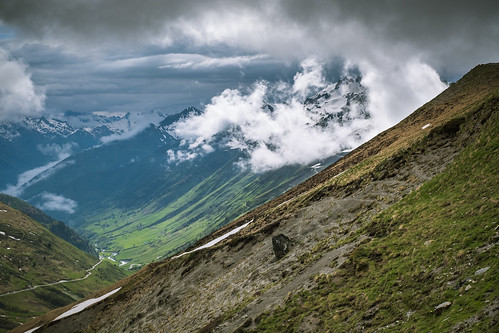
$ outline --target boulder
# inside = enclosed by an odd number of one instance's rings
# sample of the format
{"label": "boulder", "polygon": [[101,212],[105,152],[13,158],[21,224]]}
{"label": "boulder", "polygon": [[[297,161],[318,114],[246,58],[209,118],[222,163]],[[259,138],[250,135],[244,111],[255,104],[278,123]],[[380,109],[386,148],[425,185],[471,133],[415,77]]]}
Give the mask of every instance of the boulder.
{"label": "boulder", "polygon": [[279,235],[272,237],[272,241],[273,249],[276,259],[278,260],[280,259],[288,253],[290,249],[292,241],[286,236],[282,234],[279,234]]}

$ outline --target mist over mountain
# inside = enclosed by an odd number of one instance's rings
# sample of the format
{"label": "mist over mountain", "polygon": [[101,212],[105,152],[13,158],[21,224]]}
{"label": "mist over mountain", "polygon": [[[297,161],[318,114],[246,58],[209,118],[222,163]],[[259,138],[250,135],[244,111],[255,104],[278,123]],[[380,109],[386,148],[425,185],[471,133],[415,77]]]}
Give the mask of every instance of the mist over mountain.
{"label": "mist over mountain", "polygon": [[134,135],[142,130],[151,123],[158,123],[165,115],[153,110],[146,113],[116,115],[112,116],[97,114],[85,114],[69,111],[65,112],[60,118],[34,117],[28,117],[16,122],[0,122],[0,146],[4,153],[0,159],[0,169],[2,173],[0,180],[0,186],[4,191],[14,195],[21,194],[23,186],[27,185],[37,175],[53,167],[72,154],[90,148],[115,140],[122,140]]}

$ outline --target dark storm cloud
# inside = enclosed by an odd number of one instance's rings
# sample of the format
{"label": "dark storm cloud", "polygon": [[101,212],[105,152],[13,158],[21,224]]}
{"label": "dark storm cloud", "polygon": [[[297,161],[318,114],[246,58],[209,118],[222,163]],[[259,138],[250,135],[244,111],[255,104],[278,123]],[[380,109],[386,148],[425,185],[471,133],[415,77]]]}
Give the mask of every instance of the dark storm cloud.
{"label": "dark storm cloud", "polygon": [[[400,109],[404,100],[400,97],[413,94],[415,80],[430,83],[428,87],[439,87],[435,70],[447,79],[455,79],[478,63],[499,60],[499,9],[495,1],[422,1],[270,0],[262,1],[224,0],[145,1],[125,0],[2,0],[0,4],[0,45],[11,57],[9,64],[20,64],[26,79],[34,82],[34,87],[26,91],[43,101],[43,96],[31,92],[40,86],[46,95],[45,107],[49,112],[76,109],[83,111],[143,111],[155,106],[173,112],[186,106],[203,104],[226,88],[233,88],[262,79],[271,81],[292,79],[300,62],[306,58],[316,58],[328,64],[337,76],[344,64],[358,66],[365,78],[364,84],[370,89],[374,108]],[[411,99],[406,108],[413,107],[430,95],[426,93]],[[391,96],[381,101],[379,97],[385,89],[391,91]],[[40,103],[31,106],[40,111]]]}
{"label": "dark storm cloud", "polygon": [[128,0],[80,1],[51,0],[47,1],[8,0],[0,2],[0,19],[6,24],[17,28],[22,33],[28,36],[96,48],[105,48],[126,42],[135,43],[173,45],[177,43],[193,43],[210,45],[219,43],[277,55],[302,57],[314,53],[325,55],[360,52],[374,45],[404,48],[409,52],[417,52],[430,63],[438,67],[449,67],[453,70],[461,70],[479,61],[489,61],[498,56],[499,23],[499,6],[496,1],[408,1],[386,0],[382,1],[312,0],[263,1],[207,0],[162,1],[158,0],[143,2]]}
{"label": "dark storm cloud", "polygon": [[[208,124],[225,124],[229,118],[237,129],[253,123],[244,133],[264,143],[267,138],[282,138],[281,157],[264,150],[252,151],[252,169],[263,170],[290,163],[307,163],[318,157],[333,153],[342,146],[349,146],[350,134],[332,132],[325,136],[307,130],[303,122],[296,121],[292,127],[286,127],[288,117],[299,119],[304,110],[294,99],[302,100],[311,90],[335,81],[339,76],[353,70],[362,75],[362,83],[368,94],[369,124],[357,124],[371,129],[373,134],[389,127],[446,88],[441,78],[454,80],[479,63],[499,61],[499,6],[496,1],[398,0],[155,0],[0,0],[0,120],[19,115],[76,111],[141,112],[156,108],[168,112],[177,112],[188,106],[206,107],[206,116],[197,123],[186,123],[179,133],[194,143],[209,139],[217,129]],[[260,123],[264,103],[272,99],[275,87],[287,87],[291,101],[282,104],[283,117]],[[279,132],[293,135],[280,137]]]}
{"label": "dark storm cloud", "polygon": [[[213,49],[205,55],[189,53],[162,53],[151,47],[124,54],[117,53],[101,54],[97,57],[65,50],[62,46],[54,46],[41,43],[19,43],[11,40],[0,45],[9,51],[13,58],[21,59],[30,65],[31,78],[39,86],[44,87],[46,98],[45,106],[47,113],[62,112],[69,109],[83,112],[102,111],[125,112],[139,112],[155,108],[159,108],[167,112],[178,112],[189,106],[200,107],[226,88],[235,88],[244,82],[251,83],[259,79],[272,80],[293,76],[295,68],[278,63],[269,57],[259,55],[241,56],[221,56],[224,52]],[[183,52],[187,50],[178,49]]]}

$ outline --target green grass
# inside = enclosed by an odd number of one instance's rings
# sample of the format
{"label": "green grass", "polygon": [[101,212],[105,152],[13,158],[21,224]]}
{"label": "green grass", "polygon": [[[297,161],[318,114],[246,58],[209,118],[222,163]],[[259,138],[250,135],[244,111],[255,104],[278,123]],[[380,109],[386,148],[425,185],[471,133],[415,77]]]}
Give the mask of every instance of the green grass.
{"label": "green grass", "polygon": [[[486,118],[486,127],[477,140],[463,151],[445,171],[379,215],[362,230],[373,237],[353,251],[349,258],[334,274],[317,276],[318,286],[312,290],[299,292],[282,306],[258,318],[257,331],[272,332],[296,332],[306,318],[315,317],[319,324],[321,332],[341,332],[365,329],[369,331],[382,327],[387,332],[445,332],[455,325],[466,327],[465,321],[469,319],[469,330],[473,332],[491,331],[496,324],[498,299],[497,284],[499,280],[497,256],[497,241],[499,190],[499,127],[497,98],[492,98],[485,104],[491,118]],[[434,313],[435,306],[447,301],[452,302],[451,306],[440,314]],[[484,274],[475,275],[476,270],[491,267]],[[486,315],[494,303],[496,308],[495,315]],[[469,117],[466,123],[470,127],[477,119]]]}

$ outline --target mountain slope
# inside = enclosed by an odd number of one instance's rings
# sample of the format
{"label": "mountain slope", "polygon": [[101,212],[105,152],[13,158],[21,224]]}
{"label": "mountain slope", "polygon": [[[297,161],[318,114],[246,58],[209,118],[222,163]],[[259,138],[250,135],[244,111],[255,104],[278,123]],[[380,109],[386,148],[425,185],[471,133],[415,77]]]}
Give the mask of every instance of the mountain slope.
{"label": "mountain slope", "polygon": [[267,331],[341,332],[362,330],[411,331],[492,331],[499,310],[497,250],[497,212],[499,173],[499,63],[477,67],[443,93],[394,127],[378,136],[306,182],[244,216],[196,245],[201,245],[244,223],[252,222],[234,236],[210,248],[149,265],[131,277],[106,290],[121,288],[117,293],[81,313],[49,323],[65,309],[60,309],[29,324],[26,328],[43,325],[39,332],[66,332],[69,326],[75,331],[123,332],[146,331],[224,332]]}
{"label": "mountain slope", "polygon": [[[95,269],[95,273],[99,270],[108,275],[107,277],[95,275],[87,281],[81,281],[79,286],[53,285],[56,281],[80,279],[88,275],[89,270],[98,263],[98,259],[66,242],[23,213],[0,202],[0,323],[0,331],[14,327],[34,316],[75,301],[107,284],[114,282],[125,276],[117,267],[102,265]],[[33,288],[33,287],[47,285],[46,287]]]}
{"label": "mountain slope", "polygon": [[94,248],[87,239],[82,236],[62,222],[52,218],[37,208],[30,205],[26,202],[15,197],[0,193],[0,201],[9,206],[22,212],[48,229],[54,234],[65,240],[80,249],[96,257],[98,256]]}
{"label": "mountain slope", "polygon": [[[153,261],[160,257],[167,257],[180,251],[252,208],[267,201],[292,186],[307,178],[312,172],[309,167],[286,167],[263,174],[255,174],[247,170],[242,172],[234,169],[233,163],[237,160],[232,158],[224,165],[179,197],[169,203],[165,207],[158,210],[159,202],[164,202],[164,196],[171,196],[171,192],[159,197],[151,203],[142,208],[127,212],[116,209],[89,219],[85,225],[80,227],[86,234],[105,248],[118,252],[116,259],[136,262]],[[335,156],[326,160],[325,164],[339,157]]]}

